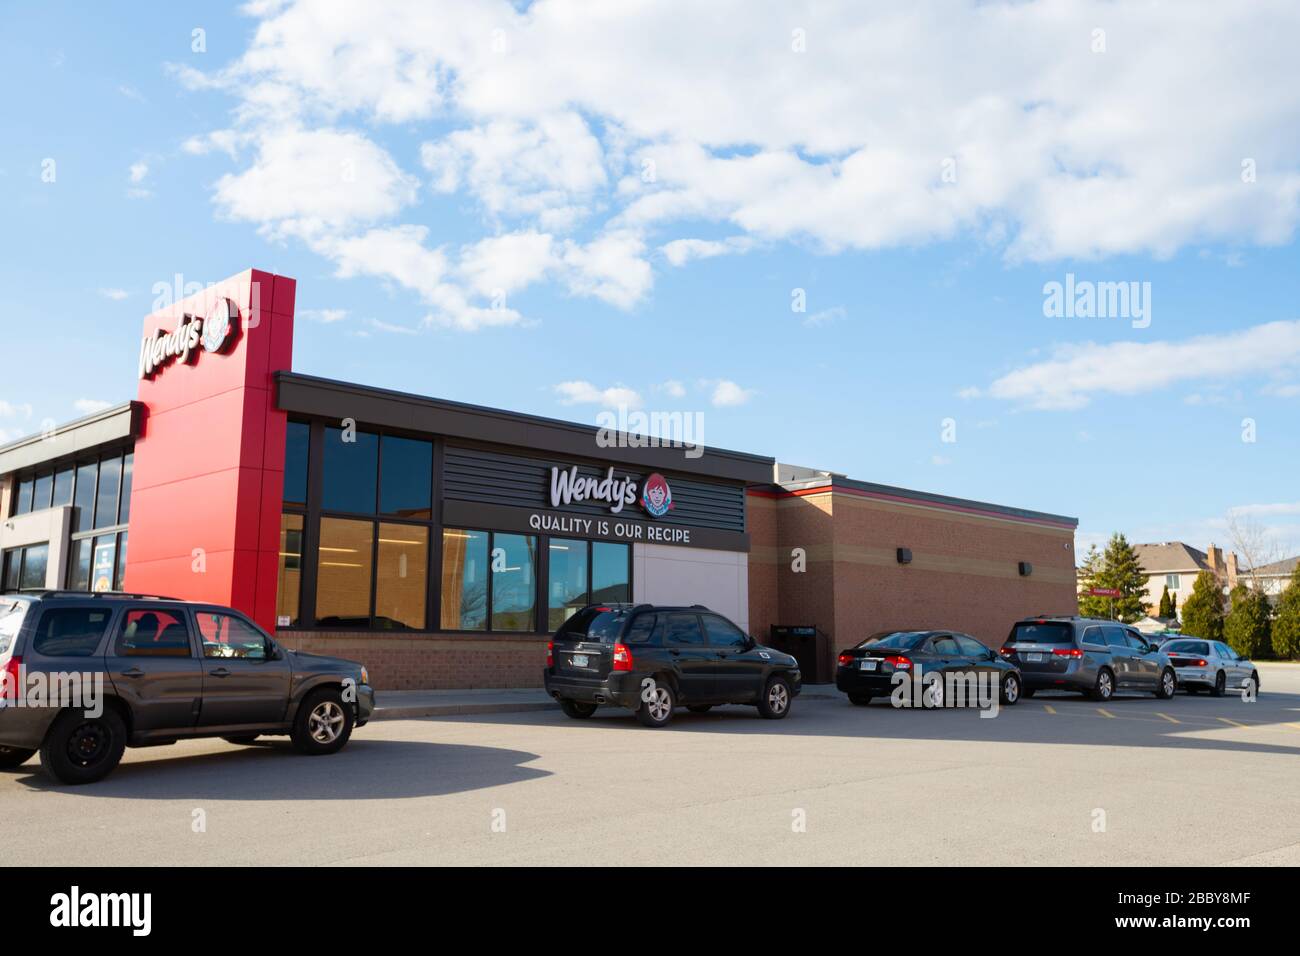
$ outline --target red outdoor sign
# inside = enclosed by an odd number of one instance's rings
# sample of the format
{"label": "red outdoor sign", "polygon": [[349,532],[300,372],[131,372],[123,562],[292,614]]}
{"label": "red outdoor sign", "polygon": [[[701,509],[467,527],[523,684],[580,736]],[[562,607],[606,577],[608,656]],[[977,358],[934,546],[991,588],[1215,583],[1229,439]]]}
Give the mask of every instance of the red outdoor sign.
{"label": "red outdoor sign", "polygon": [[1123,596],[1121,589],[1107,588],[1099,588],[1095,587],[1088,589],[1087,593],[1092,596],[1116,598]]}

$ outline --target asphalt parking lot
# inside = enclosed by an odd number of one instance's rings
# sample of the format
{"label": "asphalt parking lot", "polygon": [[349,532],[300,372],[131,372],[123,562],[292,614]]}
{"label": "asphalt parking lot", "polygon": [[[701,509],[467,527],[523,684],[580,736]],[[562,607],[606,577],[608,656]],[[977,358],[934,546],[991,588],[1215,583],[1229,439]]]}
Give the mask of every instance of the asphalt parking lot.
{"label": "asphalt parking lot", "polygon": [[787,721],[762,721],[751,708],[725,707],[703,716],[680,711],[670,729],[648,731],[626,713],[603,709],[586,723],[548,712],[374,722],[358,732],[336,757],[302,758],[280,739],[245,748],[207,740],[129,752],[119,770],[98,785],[68,789],[41,775],[37,761],[0,775],[0,835],[7,864],[759,864],[1300,864],[1300,666],[1264,665],[1259,701],[1247,704],[1238,697],[1118,697],[1104,707],[1076,696],[1040,694],[987,720],[974,711],[904,711],[882,703],[859,709],[842,700],[799,699]]}

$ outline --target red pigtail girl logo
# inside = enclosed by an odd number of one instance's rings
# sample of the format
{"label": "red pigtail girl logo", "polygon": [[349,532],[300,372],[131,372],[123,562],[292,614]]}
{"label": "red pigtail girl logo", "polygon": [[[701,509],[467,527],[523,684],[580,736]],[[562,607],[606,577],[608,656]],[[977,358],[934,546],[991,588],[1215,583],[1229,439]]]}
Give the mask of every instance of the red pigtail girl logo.
{"label": "red pigtail girl logo", "polygon": [[646,512],[656,518],[665,516],[673,506],[670,488],[665,478],[660,473],[652,473],[646,480],[642,492],[641,503]]}

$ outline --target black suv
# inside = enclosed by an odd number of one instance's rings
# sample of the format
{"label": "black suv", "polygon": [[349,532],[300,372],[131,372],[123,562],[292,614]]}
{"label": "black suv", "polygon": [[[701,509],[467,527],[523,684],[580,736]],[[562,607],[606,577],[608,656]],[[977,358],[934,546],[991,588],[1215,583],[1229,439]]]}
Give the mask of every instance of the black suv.
{"label": "black suv", "polygon": [[1172,698],[1178,686],[1177,675],[1167,655],[1151,644],[1136,630],[1116,621],[1078,617],[1058,617],[1046,616],[1019,621],[1013,627],[1000,653],[1020,669],[1024,686],[1023,696],[1030,697],[1037,690],[1070,690],[1084,693],[1099,701],[1109,700],[1118,689],[1126,689],[1150,692],[1163,699]]}
{"label": "black suv", "polygon": [[565,714],[575,718],[589,718],[601,704],[616,704],[634,711],[645,726],[662,727],[671,720],[674,708],[680,704],[699,714],[721,704],[753,704],[764,718],[784,719],[801,687],[801,676],[796,658],[760,645],[732,622],[702,606],[676,607],[641,604],[589,605],[568,618],[550,641],[544,677],[545,690],[559,702]]}
{"label": "black suv", "polygon": [[182,738],[221,737],[235,744],[250,743],[261,735],[290,735],[297,750],[309,754],[334,753],[346,744],[354,726],[364,725],[374,711],[374,696],[365,667],[357,663],[284,649],[243,614],[222,606],[121,593],[40,592],[0,595],[0,769],[18,768],[39,750],[43,769],[68,784],[90,783],[105,776],[118,765],[125,747],[170,744]]}

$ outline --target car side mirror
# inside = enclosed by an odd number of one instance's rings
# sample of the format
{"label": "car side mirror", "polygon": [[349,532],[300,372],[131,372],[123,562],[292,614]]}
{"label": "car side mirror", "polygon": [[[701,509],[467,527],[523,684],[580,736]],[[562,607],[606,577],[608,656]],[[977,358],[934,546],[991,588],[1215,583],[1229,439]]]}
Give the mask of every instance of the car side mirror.
{"label": "car side mirror", "polygon": [[747,651],[752,649],[758,645],[758,642],[750,635],[746,634],[744,637],[743,651]]}

